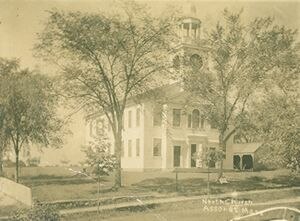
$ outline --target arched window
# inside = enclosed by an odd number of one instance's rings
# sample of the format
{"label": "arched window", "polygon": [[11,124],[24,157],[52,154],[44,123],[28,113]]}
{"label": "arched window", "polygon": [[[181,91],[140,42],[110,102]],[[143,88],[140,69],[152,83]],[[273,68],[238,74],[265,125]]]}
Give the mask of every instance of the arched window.
{"label": "arched window", "polygon": [[253,169],[253,157],[249,154],[247,155],[243,155],[242,158],[242,169],[246,170]]}
{"label": "arched window", "polygon": [[203,63],[202,58],[197,54],[193,54],[190,58],[190,63],[192,68],[194,69],[198,69],[202,67]]}
{"label": "arched window", "polygon": [[192,111],[192,128],[199,128],[200,118],[200,114],[199,110],[195,109]]}
{"label": "arched window", "polygon": [[236,169],[240,170],[241,169],[240,165],[241,159],[239,155],[234,155],[233,158],[233,165],[234,169]]}

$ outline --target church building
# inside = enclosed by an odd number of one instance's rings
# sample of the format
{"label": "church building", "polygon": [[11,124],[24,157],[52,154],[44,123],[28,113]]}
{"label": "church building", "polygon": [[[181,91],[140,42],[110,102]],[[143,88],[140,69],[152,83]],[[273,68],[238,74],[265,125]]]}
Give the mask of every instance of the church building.
{"label": "church building", "polygon": [[[208,149],[219,149],[219,134],[217,129],[207,121],[196,107],[186,105],[187,93],[184,91],[180,82],[176,82],[157,89],[164,99],[143,99],[137,103],[129,101],[124,113],[124,122],[122,148],[121,166],[123,170],[143,171],[156,169],[159,170],[172,170],[175,168],[206,168],[207,164],[201,158]],[[205,68],[205,48],[201,48],[194,42],[201,41],[201,21],[195,17],[184,17],[179,24],[179,30],[180,44],[174,46],[175,53],[174,62],[174,67],[179,66],[181,57],[188,58],[191,65],[200,68]],[[237,144],[233,142],[233,137],[227,141],[226,156],[224,162],[224,169],[247,169],[252,170],[254,167],[254,156],[260,144]],[[86,132],[87,142],[95,139],[99,131],[105,129],[109,137],[113,139],[111,131],[104,116],[100,114],[93,114],[88,117],[86,124]],[[215,168],[219,168],[218,163],[211,162],[208,167]]]}

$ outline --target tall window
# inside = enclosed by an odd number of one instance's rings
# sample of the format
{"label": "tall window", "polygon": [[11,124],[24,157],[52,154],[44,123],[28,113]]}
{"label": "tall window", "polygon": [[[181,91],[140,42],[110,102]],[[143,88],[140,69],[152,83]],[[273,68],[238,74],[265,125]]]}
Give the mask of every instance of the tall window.
{"label": "tall window", "polygon": [[153,126],[161,126],[162,124],[162,110],[161,106],[155,105],[153,111]]}
{"label": "tall window", "polygon": [[181,122],[181,109],[173,109],[173,126],[178,127],[180,126]]}
{"label": "tall window", "polygon": [[139,157],[140,155],[140,139],[136,139],[136,157]]}
{"label": "tall window", "polygon": [[190,114],[188,114],[188,128],[191,128],[192,122],[192,115]]}
{"label": "tall window", "polygon": [[132,111],[130,111],[132,110],[128,111],[128,128],[131,128],[132,115]]}
{"label": "tall window", "polygon": [[140,108],[137,108],[136,111],[136,126],[139,127],[140,125]]}
{"label": "tall window", "polygon": [[199,110],[195,109],[192,111],[192,127],[195,128],[199,128],[200,118],[200,114]]}
{"label": "tall window", "polygon": [[154,138],[153,141],[153,156],[161,156],[161,143],[162,143],[161,139],[157,138]]}
{"label": "tall window", "polygon": [[131,157],[132,155],[132,141],[130,140],[128,140],[128,157]]}

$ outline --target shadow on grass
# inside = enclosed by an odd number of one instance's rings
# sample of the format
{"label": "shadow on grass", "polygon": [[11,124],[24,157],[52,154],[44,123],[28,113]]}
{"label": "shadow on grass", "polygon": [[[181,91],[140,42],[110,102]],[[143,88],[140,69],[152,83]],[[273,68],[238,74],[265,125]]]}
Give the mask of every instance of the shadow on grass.
{"label": "shadow on grass", "polygon": [[[116,192],[113,187],[101,187],[99,191],[100,194],[109,193]],[[93,190],[89,191],[89,193],[94,195],[97,196],[98,190]]]}
{"label": "shadow on grass", "polygon": [[175,182],[175,179],[163,177],[159,177],[159,178],[146,179],[141,181],[141,182],[134,184],[132,185],[137,186],[145,187],[150,186],[157,186],[162,185],[171,184]]}
{"label": "shadow on grass", "polygon": [[[67,177],[49,176],[37,176],[40,178],[35,177],[31,178],[21,178],[21,183],[27,186],[31,187],[45,185],[77,185],[84,184],[95,183],[97,182],[93,179],[85,177]],[[100,179],[100,182],[108,182],[108,178],[104,177]]]}
{"label": "shadow on grass", "polygon": [[19,179],[26,180],[33,180],[48,179],[61,179],[70,178],[73,176],[64,176],[50,175],[40,174],[42,175],[32,176],[23,176]]}
{"label": "shadow on grass", "polygon": [[[206,179],[200,178],[194,178],[184,179],[178,180],[177,186],[175,179],[167,178],[155,178],[151,179],[146,179],[138,183],[134,184],[135,187],[141,189],[155,191],[161,193],[176,193],[182,195],[200,195],[207,194],[208,190],[208,184]],[[263,177],[258,176],[254,176],[241,180],[233,180],[226,184],[222,184],[213,180],[209,182],[210,189],[210,193],[213,194],[225,193],[237,191],[245,191],[263,189],[267,189],[271,187],[271,183],[284,185],[286,187],[288,183],[291,186],[299,185],[299,178],[293,179],[292,184],[287,178],[289,177],[280,177],[271,180],[267,180]]]}
{"label": "shadow on grass", "polygon": [[278,177],[267,180],[267,182],[274,183],[274,184],[278,184],[290,187],[293,186],[300,186],[300,176],[280,175],[282,176],[278,176]]}

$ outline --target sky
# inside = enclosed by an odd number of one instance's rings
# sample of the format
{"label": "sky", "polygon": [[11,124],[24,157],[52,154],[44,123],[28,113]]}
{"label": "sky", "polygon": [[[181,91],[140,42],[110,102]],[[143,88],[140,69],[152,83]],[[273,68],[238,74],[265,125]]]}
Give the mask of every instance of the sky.
{"label": "sky", "polygon": [[[43,30],[44,24],[47,19],[48,11],[54,8],[62,10],[90,12],[113,12],[120,1],[111,0],[0,0],[0,56],[8,58],[19,58],[21,62],[21,67],[38,68],[43,73],[52,75],[53,69],[47,68],[47,64],[34,57],[32,49],[37,39],[37,34]],[[300,1],[242,1],[195,1],[185,0],[179,1],[165,0],[155,1],[137,0],[140,2],[147,4],[152,13],[158,15],[171,5],[181,9],[185,14],[189,14],[191,3],[196,7],[196,17],[202,20],[203,28],[205,29],[215,24],[221,16],[221,11],[225,8],[235,11],[243,10],[243,18],[245,22],[256,17],[273,16],[278,24],[287,26],[293,29],[300,29]],[[65,147],[60,150],[46,150],[49,161],[58,163],[62,159],[68,159],[74,163],[83,157],[79,148],[84,142],[85,138],[84,131],[85,124],[81,114],[73,116],[73,122],[70,126],[74,134],[67,137],[67,141]],[[300,40],[300,34],[297,39]]]}
{"label": "sky", "polygon": [[[33,58],[32,53],[33,46],[36,41],[37,33],[42,31],[44,22],[46,21],[48,15],[48,11],[54,8],[65,10],[71,10],[89,12],[113,11],[118,2],[111,0],[0,0],[0,56],[5,57],[17,57],[21,59],[21,64],[26,67],[45,66],[37,59]],[[170,4],[183,9],[188,14],[190,3],[194,4],[197,10],[196,16],[202,20],[203,26],[213,25],[219,18],[222,10],[226,8],[237,11],[243,8],[244,12],[242,17],[246,20],[259,16],[274,16],[279,24],[283,24],[292,28],[300,28],[300,1],[219,1],[176,1],[168,0],[154,1],[138,0],[147,4],[154,13],[161,12]]]}

